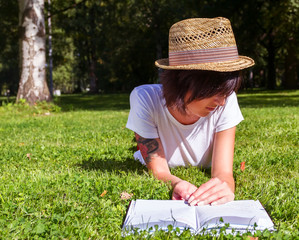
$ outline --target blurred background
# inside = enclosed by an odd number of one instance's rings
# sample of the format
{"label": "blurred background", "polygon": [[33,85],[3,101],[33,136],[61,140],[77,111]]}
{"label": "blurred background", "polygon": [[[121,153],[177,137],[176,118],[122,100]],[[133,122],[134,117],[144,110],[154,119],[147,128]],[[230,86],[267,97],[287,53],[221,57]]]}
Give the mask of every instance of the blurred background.
{"label": "blurred background", "polygon": [[[50,75],[50,57],[47,55],[47,82],[52,81],[53,90],[59,90],[63,93],[76,93],[81,92],[100,93],[129,92],[134,87],[141,84],[158,82],[158,69],[153,65],[156,59],[168,57],[168,31],[172,24],[183,19],[197,17],[225,17],[231,20],[240,55],[245,55],[255,59],[256,66],[244,72],[244,89],[258,88],[263,89],[298,89],[298,69],[299,1],[293,0],[161,0],[45,0],[44,14],[47,37],[47,54],[52,50],[52,79]],[[19,10],[18,1],[0,0],[0,95],[16,95],[20,79],[19,20]],[[48,42],[51,35],[52,41]]]}

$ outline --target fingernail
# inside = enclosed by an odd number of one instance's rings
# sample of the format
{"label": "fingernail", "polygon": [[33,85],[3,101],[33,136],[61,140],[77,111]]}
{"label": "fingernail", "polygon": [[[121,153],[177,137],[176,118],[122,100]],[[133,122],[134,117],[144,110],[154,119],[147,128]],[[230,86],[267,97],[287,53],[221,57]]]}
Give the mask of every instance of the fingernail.
{"label": "fingernail", "polygon": [[216,206],[217,204],[217,202],[213,202],[212,201],[211,206]]}
{"label": "fingernail", "polygon": [[199,206],[203,206],[204,204],[204,202],[202,201],[200,201],[196,204]]}
{"label": "fingernail", "polygon": [[190,196],[191,195],[187,195],[185,200],[188,200]]}
{"label": "fingernail", "polygon": [[190,203],[190,206],[192,206],[196,205],[196,201],[194,201]]}
{"label": "fingernail", "polygon": [[193,201],[195,197],[193,196],[192,196],[188,198],[188,202],[189,204]]}

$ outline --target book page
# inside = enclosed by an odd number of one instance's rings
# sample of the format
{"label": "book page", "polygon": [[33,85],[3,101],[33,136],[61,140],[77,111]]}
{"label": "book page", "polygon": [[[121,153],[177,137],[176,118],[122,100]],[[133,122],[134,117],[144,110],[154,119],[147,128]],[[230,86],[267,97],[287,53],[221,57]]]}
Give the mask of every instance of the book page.
{"label": "book page", "polygon": [[159,229],[167,229],[167,225],[171,225],[175,228],[178,227],[182,230],[189,228],[194,231],[196,230],[196,222],[195,209],[183,201],[163,200],[135,200],[137,201],[132,203],[128,212],[124,225],[125,229],[131,228],[148,229],[155,226],[155,225],[159,225]]}
{"label": "book page", "polygon": [[[249,228],[253,228],[255,223],[261,228],[267,227],[268,228],[273,227],[273,223],[262,206],[258,201],[250,200],[244,200],[242,201],[233,201],[222,205],[216,206],[212,206],[208,205],[204,206],[197,206],[196,210],[198,221],[200,223],[200,227],[211,228],[222,226],[226,223],[230,223],[230,227],[244,229]],[[224,223],[219,222],[221,217],[223,219]]]}

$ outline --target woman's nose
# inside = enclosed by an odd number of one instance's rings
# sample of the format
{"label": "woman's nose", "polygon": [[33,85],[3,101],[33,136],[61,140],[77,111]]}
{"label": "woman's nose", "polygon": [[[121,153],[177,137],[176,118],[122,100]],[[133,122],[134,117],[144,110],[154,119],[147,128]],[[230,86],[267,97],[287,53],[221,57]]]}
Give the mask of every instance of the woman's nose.
{"label": "woman's nose", "polygon": [[226,96],[217,96],[216,98],[216,102],[218,106],[223,106],[225,104],[226,100]]}

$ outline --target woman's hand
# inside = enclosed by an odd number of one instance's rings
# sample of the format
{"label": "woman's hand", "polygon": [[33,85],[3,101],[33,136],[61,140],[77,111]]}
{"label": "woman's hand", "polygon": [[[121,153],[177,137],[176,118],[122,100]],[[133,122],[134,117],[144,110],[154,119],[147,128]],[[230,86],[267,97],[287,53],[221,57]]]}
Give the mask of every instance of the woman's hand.
{"label": "woman's hand", "polygon": [[230,201],[233,201],[235,196],[232,190],[227,183],[228,182],[223,181],[216,177],[211,179],[207,182],[203,184],[193,192],[190,196],[188,200],[188,202],[191,206],[198,205],[207,205],[205,204],[218,205],[223,204]]}
{"label": "woman's hand", "polygon": [[189,196],[194,193],[197,189],[198,188],[194,185],[186,181],[182,180],[178,182],[173,186],[172,200],[188,200]]}

